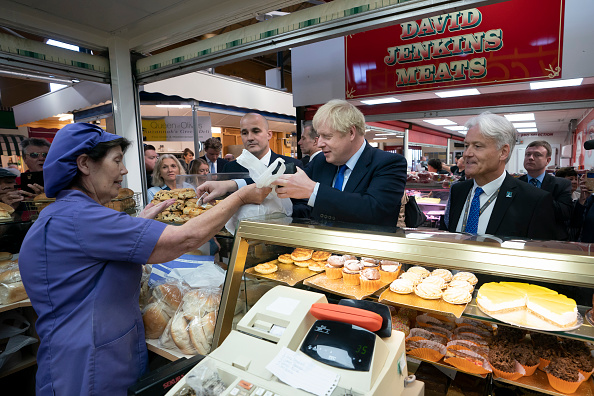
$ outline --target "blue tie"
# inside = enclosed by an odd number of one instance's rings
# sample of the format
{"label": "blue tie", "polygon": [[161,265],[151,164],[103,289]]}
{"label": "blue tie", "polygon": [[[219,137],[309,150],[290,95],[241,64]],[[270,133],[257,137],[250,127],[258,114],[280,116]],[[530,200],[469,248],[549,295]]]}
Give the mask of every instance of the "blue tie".
{"label": "blue tie", "polygon": [[538,188],[540,188],[540,183],[538,179],[534,178],[533,177],[530,181],[530,183],[534,186]]}
{"label": "blue tie", "polygon": [[484,192],[481,187],[477,187],[474,194],[469,211],[466,227],[464,231],[473,234],[477,234],[479,217],[480,213],[480,195]]}
{"label": "blue tie", "polygon": [[210,173],[214,173],[213,174],[215,173],[214,164],[215,163],[211,162],[210,167]]}
{"label": "blue tie", "polygon": [[334,184],[334,188],[339,190],[340,191],[344,190],[343,189],[344,175],[347,168],[346,164],[340,166],[338,172],[335,183]]}

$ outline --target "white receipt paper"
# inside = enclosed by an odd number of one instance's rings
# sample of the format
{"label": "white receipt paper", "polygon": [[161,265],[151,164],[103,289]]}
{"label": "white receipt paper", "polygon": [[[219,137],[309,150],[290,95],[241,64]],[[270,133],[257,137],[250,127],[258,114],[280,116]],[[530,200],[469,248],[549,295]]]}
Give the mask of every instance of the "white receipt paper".
{"label": "white receipt paper", "polygon": [[295,309],[299,304],[300,300],[284,297],[279,297],[266,307],[267,310],[289,316],[292,314]]}
{"label": "white receipt paper", "polygon": [[314,362],[309,358],[287,348],[283,347],[276,357],[265,367],[280,380],[293,388],[299,388],[316,395],[321,396],[330,396],[338,384],[340,375],[333,372]]}

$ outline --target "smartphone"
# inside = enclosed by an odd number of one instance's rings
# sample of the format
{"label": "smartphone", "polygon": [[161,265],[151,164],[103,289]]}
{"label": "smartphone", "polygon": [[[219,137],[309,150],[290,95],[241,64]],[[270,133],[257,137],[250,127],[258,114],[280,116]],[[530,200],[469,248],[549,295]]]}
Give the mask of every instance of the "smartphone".
{"label": "smartphone", "polygon": [[27,186],[30,184],[37,184],[41,186],[45,185],[44,184],[43,177],[43,170],[38,172],[29,172],[21,173],[21,190],[26,191],[32,193],[36,193],[32,189]]}

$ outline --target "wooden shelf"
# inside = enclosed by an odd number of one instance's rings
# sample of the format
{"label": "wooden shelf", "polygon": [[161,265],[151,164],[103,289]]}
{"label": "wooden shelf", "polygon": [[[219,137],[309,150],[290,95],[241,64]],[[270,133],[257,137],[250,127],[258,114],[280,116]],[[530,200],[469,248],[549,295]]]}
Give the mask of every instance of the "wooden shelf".
{"label": "wooden shelf", "polygon": [[0,305],[0,312],[3,312],[22,307],[28,307],[32,306],[32,305],[29,299],[24,300],[20,301],[10,304],[6,305]]}
{"label": "wooden shelf", "polygon": [[192,355],[183,354],[179,349],[168,349],[160,347],[158,339],[147,339],[146,342],[148,350],[157,354],[171,361],[175,361],[183,357],[190,359],[194,356]]}
{"label": "wooden shelf", "polygon": [[36,357],[31,355],[25,355],[21,361],[13,366],[9,366],[8,369],[0,369],[0,378],[2,378],[34,365],[36,364]]}

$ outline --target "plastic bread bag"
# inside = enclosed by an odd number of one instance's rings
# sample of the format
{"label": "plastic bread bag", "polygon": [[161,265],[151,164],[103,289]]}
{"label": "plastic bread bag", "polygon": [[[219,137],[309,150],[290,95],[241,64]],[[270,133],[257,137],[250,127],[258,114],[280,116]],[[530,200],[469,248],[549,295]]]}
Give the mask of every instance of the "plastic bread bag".
{"label": "plastic bread bag", "polygon": [[4,283],[5,284],[13,283],[21,281],[21,277],[20,272],[18,267],[18,263],[13,265],[9,266],[4,269],[0,269],[0,284]]}
{"label": "plastic bread bag", "polygon": [[[249,205],[243,205],[225,225],[228,231],[234,234],[237,225],[240,220],[275,213],[282,213],[290,217],[292,213],[292,204],[290,199],[286,198],[282,199],[277,196],[274,189],[260,205],[247,204]],[[266,187],[270,187],[272,182],[276,181],[286,170],[286,166],[283,158],[278,158],[271,164],[267,167],[256,157],[248,151],[244,149],[241,154],[237,159],[238,163],[248,169],[250,176],[254,181],[258,188]]]}
{"label": "plastic bread bag", "polygon": [[204,355],[210,352],[212,344],[218,309],[219,309],[221,288],[200,288],[198,289],[193,289],[185,293],[179,308],[173,317],[171,323],[160,338],[162,346],[167,347],[170,338],[177,347],[185,354],[191,355],[200,354]]}
{"label": "plastic bread bag", "polygon": [[208,360],[202,362],[189,372],[186,377],[186,384],[193,389],[197,396],[217,396],[223,394],[227,387],[219,375],[216,366],[212,360]]}
{"label": "plastic bread bag", "polygon": [[21,315],[14,311],[10,311],[0,314],[0,339],[8,339],[8,343],[5,345],[4,350],[0,352],[0,369],[12,356],[18,356],[17,352],[25,346],[36,343],[37,339],[23,334],[29,329],[30,323]]}
{"label": "plastic bread bag", "polygon": [[146,264],[142,266],[142,272],[140,285],[139,304],[142,311],[146,306],[150,297],[150,288],[148,283],[152,269],[152,264]]}
{"label": "plastic bread bag", "polygon": [[178,279],[168,279],[165,283],[154,286],[151,290],[151,295],[146,306],[142,311],[144,327],[145,327],[145,338],[150,339],[156,339],[161,337],[169,322],[179,308],[181,303],[183,294],[187,288]]}

